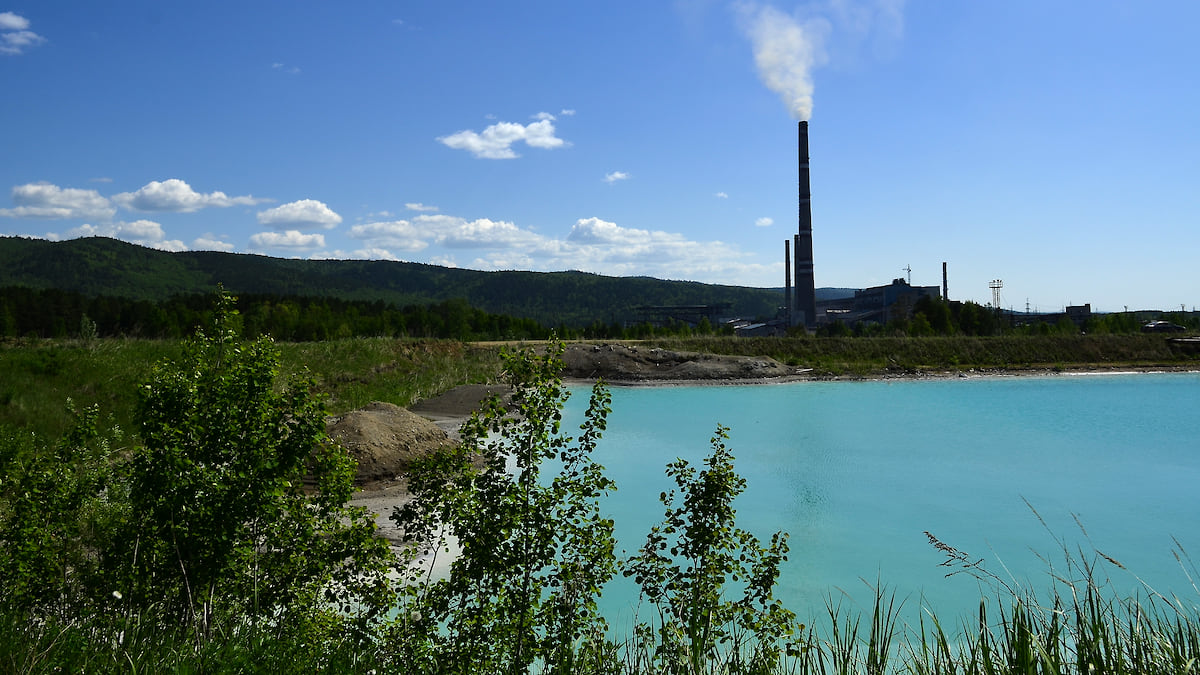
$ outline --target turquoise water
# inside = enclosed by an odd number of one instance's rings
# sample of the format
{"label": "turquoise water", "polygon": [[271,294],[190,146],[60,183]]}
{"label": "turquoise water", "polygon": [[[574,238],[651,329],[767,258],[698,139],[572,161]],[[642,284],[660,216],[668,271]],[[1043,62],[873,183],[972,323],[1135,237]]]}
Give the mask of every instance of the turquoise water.
{"label": "turquoise water", "polygon": [[[1200,559],[1200,375],[1190,373],[990,378],[864,382],[804,382],[775,385],[612,389],[612,414],[597,457],[620,488],[607,498],[607,510],[617,521],[619,548],[633,553],[663,512],[657,495],[672,486],[662,468],[677,456],[700,464],[718,422],[731,428],[729,443],[749,487],[736,503],[739,525],[766,540],[776,529],[790,532],[791,551],[777,593],[805,621],[821,614],[829,597],[847,607],[868,606],[878,580],[905,602],[909,619],[923,606],[932,608],[941,619],[965,617],[978,610],[980,583],[962,574],[946,579],[945,556],[929,544],[924,531],[980,560],[992,574],[1036,588],[1049,588],[1049,568],[1063,569],[1062,539],[1094,561],[1096,549],[1125,565],[1125,571],[1099,559],[1114,588],[1135,592],[1139,577],[1160,592],[1175,592],[1190,604],[1200,600],[1173,554],[1174,539]],[[607,592],[604,603],[617,622],[633,611],[637,591],[620,582]],[[574,428],[581,420],[589,389],[574,386],[565,419]]]}

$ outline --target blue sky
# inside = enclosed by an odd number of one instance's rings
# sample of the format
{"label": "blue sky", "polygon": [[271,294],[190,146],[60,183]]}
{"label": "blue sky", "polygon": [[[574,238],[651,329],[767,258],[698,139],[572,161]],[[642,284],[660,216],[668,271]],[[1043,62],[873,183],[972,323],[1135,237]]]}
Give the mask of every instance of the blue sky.
{"label": "blue sky", "polygon": [[288,257],[397,259],[477,269],[576,270],[765,287],[783,285],[783,242],[796,231],[796,118],[810,119],[816,285],[865,288],[909,275],[917,285],[940,285],[942,261],[948,262],[950,298],[991,302],[990,280],[1002,279],[1004,306],[1050,311],[1085,302],[1102,311],[1200,306],[1196,259],[1200,251],[1199,4],[1193,0],[1011,1],[944,3],[910,0],[821,0],[813,3],[692,1],[578,3],[559,1],[320,2],[298,1],[185,2],[26,0],[0,8],[0,234],[62,239],[99,234],[169,250],[222,250]]}

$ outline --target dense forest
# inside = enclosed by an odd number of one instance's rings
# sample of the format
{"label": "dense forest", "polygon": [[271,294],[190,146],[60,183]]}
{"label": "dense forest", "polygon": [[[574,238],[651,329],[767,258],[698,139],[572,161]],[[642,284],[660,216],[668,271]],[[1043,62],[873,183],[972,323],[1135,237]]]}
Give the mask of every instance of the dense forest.
{"label": "dense forest", "polygon": [[[551,336],[614,339],[688,335],[709,335],[731,331],[702,321],[697,328],[677,321],[657,326],[646,323],[593,322],[581,328],[564,324],[548,327],[532,319],[489,313],[473,307],[461,298],[401,307],[381,300],[361,301],[324,297],[242,294],[235,299],[240,331],[252,338],[267,335],[285,342],[306,342],[359,337],[437,338],[463,340],[542,340]],[[98,338],[119,337],[175,339],[187,336],[210,319],[213,293],[177,295],[161,301],[139,300],[104,295],[88,296],[71,291],[13,286],[0,289],[0,338]]]}
{"label": "dense forest", "polygon": [[58,242],[0,236],[0,287],[14,286],[69,291],[88,297],[107,297],[162,303],[178,296],[209,295],[219,286],[236,295],[326,299],[390,304],[398,308],[427,306],[459,300],[485,313],[530,319],[547,328],[562,326],[577,329],[595,323],[638,323],[640,306],[685,305],[726,305],[730,314],[750,318],[775,316],[783,291],[636,277],[611,277],[574,271],[546,273],[513,271],[487,272],[405,262],[350,260],[299,260],[207,251],[164,252],[98,236]]}

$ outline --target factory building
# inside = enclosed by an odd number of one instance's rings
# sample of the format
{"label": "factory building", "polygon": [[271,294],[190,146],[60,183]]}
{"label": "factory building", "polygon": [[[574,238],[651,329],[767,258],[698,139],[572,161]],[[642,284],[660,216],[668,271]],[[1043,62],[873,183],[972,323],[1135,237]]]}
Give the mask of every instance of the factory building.
{"label": "factory building", "polygon": [[839,321],[847,325],[852,325],[860,322],[885,324],[891,321],[911,318],[914,306],[923,297],[941,299],[941,288],[937,286],[912,286],[902,278],[896,278],[891,284],[856,290],[852,296],[822,300],[817,303],[818,321],[823,324]]}

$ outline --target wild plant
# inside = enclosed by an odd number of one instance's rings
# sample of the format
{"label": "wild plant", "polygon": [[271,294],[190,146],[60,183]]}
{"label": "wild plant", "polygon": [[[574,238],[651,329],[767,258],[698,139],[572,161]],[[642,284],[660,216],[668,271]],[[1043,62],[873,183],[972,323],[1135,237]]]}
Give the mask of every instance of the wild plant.
{"label": "wild plant", "polygon": [[561,344],[554,345],[544,357],[525,351],[505,355],[506,375],[513,389],[510,411],[495,397],[463,427],[460,447],[429,459],[409,474],[410,501],[392,514],[416,549],[443,550],[450,536],[462,547],[445,578],[410,578],[389,641],[410,672],[525,673],[536,664],[548,673],[573,673],[588,665],[589,657],[604,658],[606,625],[596,605],[602,587],[616,572],[612,521],[602,514],[599,498],[616,487],[591,456],[606,423],[610,398],[602,382],[595,385],[578,440],[561,433],[561,408],[568,395],[561,384]]}
{"label": "wild plant", "polygon": [[[666,512],[662,523],[653,527],[640,551],[624,564],[623,575],[634,578],[641,590],[641,595],[657,612],[657,621],[635,628],[646,661],[636,666],[653,672],[698,674],[706,672],[711,664],[724,662],[728,672],[773,672],[781,655],[795,645],[790,639],[796,632],[795,615],[773,596],[773,590],[788,552],[787,533],[776,532],[765,547],[756,536],[736,526],[733,500],[745,489],[746,481],[733,470],[734,457],[726,445],[728,429],[719,425],[711,442],[712,452],[704,461],[706,469],[698,471],[682,458],[667,465],[667,474],[677,486],[659,495]],[[730,600],[726,595],[730,581],[739,587],[740,597]]]}
{"label": "wild plant", "polygon": [[227,616],[276,621],[289,612],[321,612],[329,604],[341,611],[380,611],[386,596],[387,549],[366,512],[345,506],[352,492],[353,459],[324,436],[323,400],[312,394],[312,381],[300,376],[278,383],[279,354],[268,337],[245,344],[240,338],[230,296],[220,295],[212,324],[185,343],[182,358],[160,362],[139,390],[137,413],[141,445],[134,450],[129,466],[130,525],[112,571],[118,590],[132,608],[157,604],[160,613],[192,627],[199,642],[208,639],[217,619]]}

